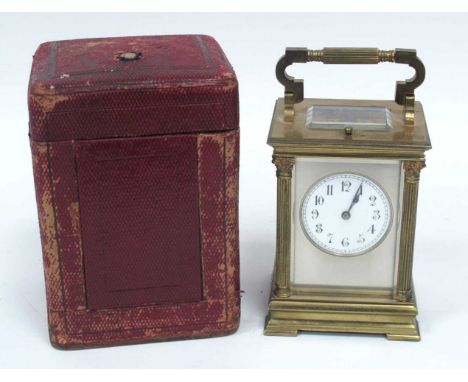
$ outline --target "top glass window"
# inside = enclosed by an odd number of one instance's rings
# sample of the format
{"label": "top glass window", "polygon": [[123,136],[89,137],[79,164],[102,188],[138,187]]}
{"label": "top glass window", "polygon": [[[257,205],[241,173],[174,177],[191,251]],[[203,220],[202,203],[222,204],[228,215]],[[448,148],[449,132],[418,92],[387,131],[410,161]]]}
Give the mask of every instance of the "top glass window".
{"label": "top glass window", "polygon": [[392,124],[391,113],[389,109],[382,107],[338,106],[326,106],[316,105],[311,107],[307,111],[306,124],[306,128],[319,129],[338,129],[348,127],[355,129],[368,130],[384,130],[392,128]]}

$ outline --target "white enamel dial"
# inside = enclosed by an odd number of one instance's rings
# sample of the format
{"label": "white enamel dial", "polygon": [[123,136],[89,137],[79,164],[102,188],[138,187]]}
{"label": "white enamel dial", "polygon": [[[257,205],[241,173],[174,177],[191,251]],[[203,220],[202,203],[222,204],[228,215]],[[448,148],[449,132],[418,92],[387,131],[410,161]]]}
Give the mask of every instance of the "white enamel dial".
{"label": "white enamel dial", "polygon": [[309,188],[303,199],[301,209],[301,224],[306,235],[313,244],[326,253],[339,256],[354,256],[366,253],[381,243],[390,229],[392,218],[392,209],[390,200],[384,190],[374,181],[364,176],[352,173],[337,173],[321,179]]}

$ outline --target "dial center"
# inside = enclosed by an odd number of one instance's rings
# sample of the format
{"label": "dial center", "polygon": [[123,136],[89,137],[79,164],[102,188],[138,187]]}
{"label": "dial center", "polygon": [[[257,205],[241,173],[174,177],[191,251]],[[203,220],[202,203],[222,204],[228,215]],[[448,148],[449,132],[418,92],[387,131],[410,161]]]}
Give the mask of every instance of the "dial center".
{"label": "dial center", "polygon": [[342,219],[347,220],[349,220],[351,216],[350,212],[348,211],[344,211],[341,215]]}

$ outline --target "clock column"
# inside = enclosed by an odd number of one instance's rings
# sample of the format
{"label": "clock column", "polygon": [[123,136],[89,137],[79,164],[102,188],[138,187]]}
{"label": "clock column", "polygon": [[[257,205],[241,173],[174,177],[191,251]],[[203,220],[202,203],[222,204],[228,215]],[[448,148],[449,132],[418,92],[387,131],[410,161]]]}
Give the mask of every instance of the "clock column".
{"label": "clock column", "polygon": [[405,174],[403,196],[403,211],[401,225],[400,250],[399,255],[397,284],[395,294],[395,298],[401,301],[407,301],[411,299],[412,295],[412,276],[413,256],[415,232],[418,190],[419,184],[420,172],[425,166],[424,160],[419,161],[404,161],[404,168]]}
{"label": "clock column", "polygon": [[289,291],[290,285],[290,268],[291,246],[291,190],[292,170],[295,162],[294,157],[287,157],[274,155],[272,162],[276,165],[277,185],[277,237],[276,248],[275,285],[274,294],[278,297],[288,297],[290,293]]}

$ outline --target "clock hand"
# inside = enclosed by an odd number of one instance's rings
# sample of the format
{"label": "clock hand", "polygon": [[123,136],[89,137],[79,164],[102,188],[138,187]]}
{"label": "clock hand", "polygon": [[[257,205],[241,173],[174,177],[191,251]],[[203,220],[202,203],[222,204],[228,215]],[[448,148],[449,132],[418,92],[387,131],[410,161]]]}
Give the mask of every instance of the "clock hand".
{"label": "clock hand", "polygon": [[363,184],[362,182],[360,186],[357,190],[355,194],[351,204],[348,210],[346,211],[350,212],[351,208],[359,201],[360,196],[362,192],[362,188]]}
{"label": "clock hand", "polygon": [[351,216],[350,212],[352,208],[359,200],[362,190],[363,183],[361,183],[361,184],[358,188],[348,209],[349,210],[344,211],[341,216],[344,220],[348,220]]}

